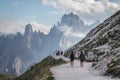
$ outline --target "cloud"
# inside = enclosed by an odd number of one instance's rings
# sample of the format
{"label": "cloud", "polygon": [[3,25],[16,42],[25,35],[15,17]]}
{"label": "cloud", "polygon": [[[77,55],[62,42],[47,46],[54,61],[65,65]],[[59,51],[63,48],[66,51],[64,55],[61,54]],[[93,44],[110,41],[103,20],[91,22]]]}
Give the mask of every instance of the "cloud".
{"label": "cloud", "polygon": [[73,31],[73,27],[65,26],[60,26],[59,29],[60,30],[63,32],[63,35],[60,41],[60,45],[61,49],[66,49],[71,46],[75,44],[81,40],[81,39],[85,37],[86,33],[78,32]]}
{"label": "cloud", "polygon": [[101,18],[102,19],[107,17],[111,15],[111,13],[113,13],[115,11],[120,9],[120,3],[116,3],[112,1],[112,2],[108,0],[41,0],[44,5],[53,7],[58,9],[59,10],[63,11],[64,12],[71,12],[71,11],[76,13],[80,15],[81,18],[89,21],[90,20],[94,20],[92,21],[99,19],[97,18]]}
{"label": "cloud", "polygon": [[[27,23],[28,25],[28,22],[17,21],[11,20],[0,20],[0,32],[3,33],[8,33],[6,34],[10,33],[14,33],[19,32],[24,33],[25,27]],[[40,30],[42,32],[46,34],[49,32],[51,27],[49,26],[43,25],[36,22],[30,22],[31,25],[32,23],[32,27],[35,32],[36,29],[36,31]]]}
{"label": "cloud", "polygon": [[58,28],[64,33],[63,36],[68,36],[72,38],[75,37],[75,38],[79,38],[80,39],[85,37],[86,33],[80,32],[71,31],[73,30],[73,27],[66,26],[62,26]]}
{"label": "cloud", "polygon": [[11,33],[22,32],[23,34],[25,26],[25,22],[22,22],[10,20],[0,20],[0,32],[5,33]]}
{"label": "cloud", "polygon": [[36,22],[30,22],[30,24],[32,24],[34,32],[36,29],[36,31],[40,31],[44,33],[44,34],[48,34],[50,31],[51,27],[49,26],[45,26],[47,25],[40,24]]}
{"label": "cloud", "polygon": [[78,32],[80,33],[76,32],[78,33],[73,33],[70,35],[76,37],[80,38],[84,38],[86,34],[84,33],[82,33]]}

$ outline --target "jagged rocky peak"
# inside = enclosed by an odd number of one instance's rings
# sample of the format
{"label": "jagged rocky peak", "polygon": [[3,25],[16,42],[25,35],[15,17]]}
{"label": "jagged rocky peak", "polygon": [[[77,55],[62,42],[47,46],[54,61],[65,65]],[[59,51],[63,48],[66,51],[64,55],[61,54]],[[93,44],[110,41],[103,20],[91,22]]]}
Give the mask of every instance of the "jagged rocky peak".
{"label": "jagged rocky peak", "polygon": [[31,24],[27,24],[25,29],[25,33],[23,34],[28,35],[34,34],[33,33],[32,25]]}
{"label": "jagged rocky peak", "polygon": [[72,12],[68,14],[64,14],[62,18],[61,19],[61,23],[60,21],[59,26],[65,26],[72,27],[72,31],[76,31],[74,32],[79,31],[83,30],[83,29],[85,26],[84,22],[82,21],[78,15],[73,13],[74,12]]}
{"label": "jagged rocky peak", "polygon": [[31,43],[33,36],[33,31],[32,26],[33,25],[29,24],[27,25],[26,26],[24,36],[25,37],[24,40],[25,38],[27,48],[31,49]]}
{"label": "jagged rocky peak", "polygon": [[72,12],[68,14],[64,14],[62,18],[61,19],[61,25],[76,26],[80,26],[85,24],[84,23],[80,18],[80,17]]}
{"label": "jagged rocky peak", "polygon": [[52,36],[60,33],[61,32],[58,27],[58,25],[54,25],[51,29],[49,33],[49,35],[53,35]]}

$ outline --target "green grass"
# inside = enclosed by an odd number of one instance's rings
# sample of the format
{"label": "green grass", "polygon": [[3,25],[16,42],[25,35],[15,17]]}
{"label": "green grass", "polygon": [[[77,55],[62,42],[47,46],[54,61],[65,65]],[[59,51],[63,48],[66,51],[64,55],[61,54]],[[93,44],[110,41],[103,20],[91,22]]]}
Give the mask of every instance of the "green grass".
{"label": "green grass", "polygon": [[120,26],[120,19],[118,19],[117,21],[116,19],[116,24],[119,24]]}
{"label": "green grass", "polygon": [[114,77],[119,77],[120,79],[120,67],[118,68],[110,68],[106,71],[105,75],[112,75]]}
{"label": "green grass", "polygon": [[54,80],[54,76],[53,78],[51,71],[50,73],[50,68],[61,64],[66,63],[66,61],[64,61],[64,60],[60,58],[61,59],[56,59],[51,56],[49,56],[47,57],[41,61],[41,62],[36,64],[35,66],[31,67],[31,69],[26,72],[22,75],[14,79],[15,80]]}
{"label": "green grass", "polygon": [[108,42],[109,42],[108,38],[106,37],[101,37],[97,40],[96,44],[99,46],[106,44]]}
{"label": "green grass", "polygon": [[6,74],[0,74],[0,80],[12,80],[14,77]]}
{"label": "green grass", "polygon": [[120,30],[113,30],[115,31],[111,31],[107,33],[109,39],[110,38],[111,40],[120,41]]}
{"label": "green grass", "polygon": [[70,50],[66,51],[66,53],[64,55],[65,57],[69,57],[70,53],[71,55],[71,50]]}
{"label": "green grass", "polygon": [[[117,60],[113,60],[109,63],[107,65],[108,68],[105,74],[106,75],[112,75],[114,77],[119,77],[120,79],[120,66],[119,68],[120,62],[120,56]],[[117,68],[117,66],[118,66],[118,67]]]}

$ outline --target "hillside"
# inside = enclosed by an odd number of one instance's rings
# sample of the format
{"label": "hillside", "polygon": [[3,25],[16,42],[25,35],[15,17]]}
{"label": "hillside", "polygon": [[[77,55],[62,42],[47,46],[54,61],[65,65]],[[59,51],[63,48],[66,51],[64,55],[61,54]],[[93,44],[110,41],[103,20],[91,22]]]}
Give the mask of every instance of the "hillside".
{"label": "hillside", "polygon": [[8,75],[4,74],[0,74],[0,80],[11,80],[15,77]]}
{"label": "hillside", "polygon": [[51,71],[50,73],[50,68],[54,66],[56,66],[67,62],[65,61],[64,60],[60,58],[61,59],[55,59],[54,57],[50,56],[47,57],[41,61],[41,62],[36,64],[36,65],[32,67],[22,75],[14,79],[15,80],[53,80],[54,78],[52,75]]}
{"label": "hillside", "polygon": [[[81,40],[78,44],[74,45],[72,48],[75,52],[83,50],[85,51],[87,58],[87,60],[94,61],[93,67],[96,69],[100,70],[102,74],[108,75],[112,75],[114,77],[120,77],[120,11],[117,11],[117,12],[110,17],[111,18],[106,19],[103,23],[99,24],[96,28],[92,29],[86,36],[85,38]],[[65,56],[68,56],[70,54],[70,50],[68,50],[65,54]]]}

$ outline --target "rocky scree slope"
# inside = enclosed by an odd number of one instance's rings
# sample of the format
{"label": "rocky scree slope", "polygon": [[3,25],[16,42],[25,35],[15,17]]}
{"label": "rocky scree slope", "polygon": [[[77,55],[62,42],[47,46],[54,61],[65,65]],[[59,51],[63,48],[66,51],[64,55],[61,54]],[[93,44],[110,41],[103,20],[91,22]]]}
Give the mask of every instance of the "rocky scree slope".
{"label": "rocky scree slope", "polygon": [[[96,69],[99,69],[101,72],[101,74],[110,75],[112,75],[114,77],[120,77],[120,10],[118,11],[110,17],[104,21],[104,22],[100,24],[95,28],[90,31],[86,36],[86,37],[81,40],[78,44],[74,45],[71,49],[72,49],[76,52],[77,51],[85,50],[87,60],[92,61],[94,61],[93,67]],[[65,56],[68,56],[70,54],[70,50],[68,50],[65,54]]]}

